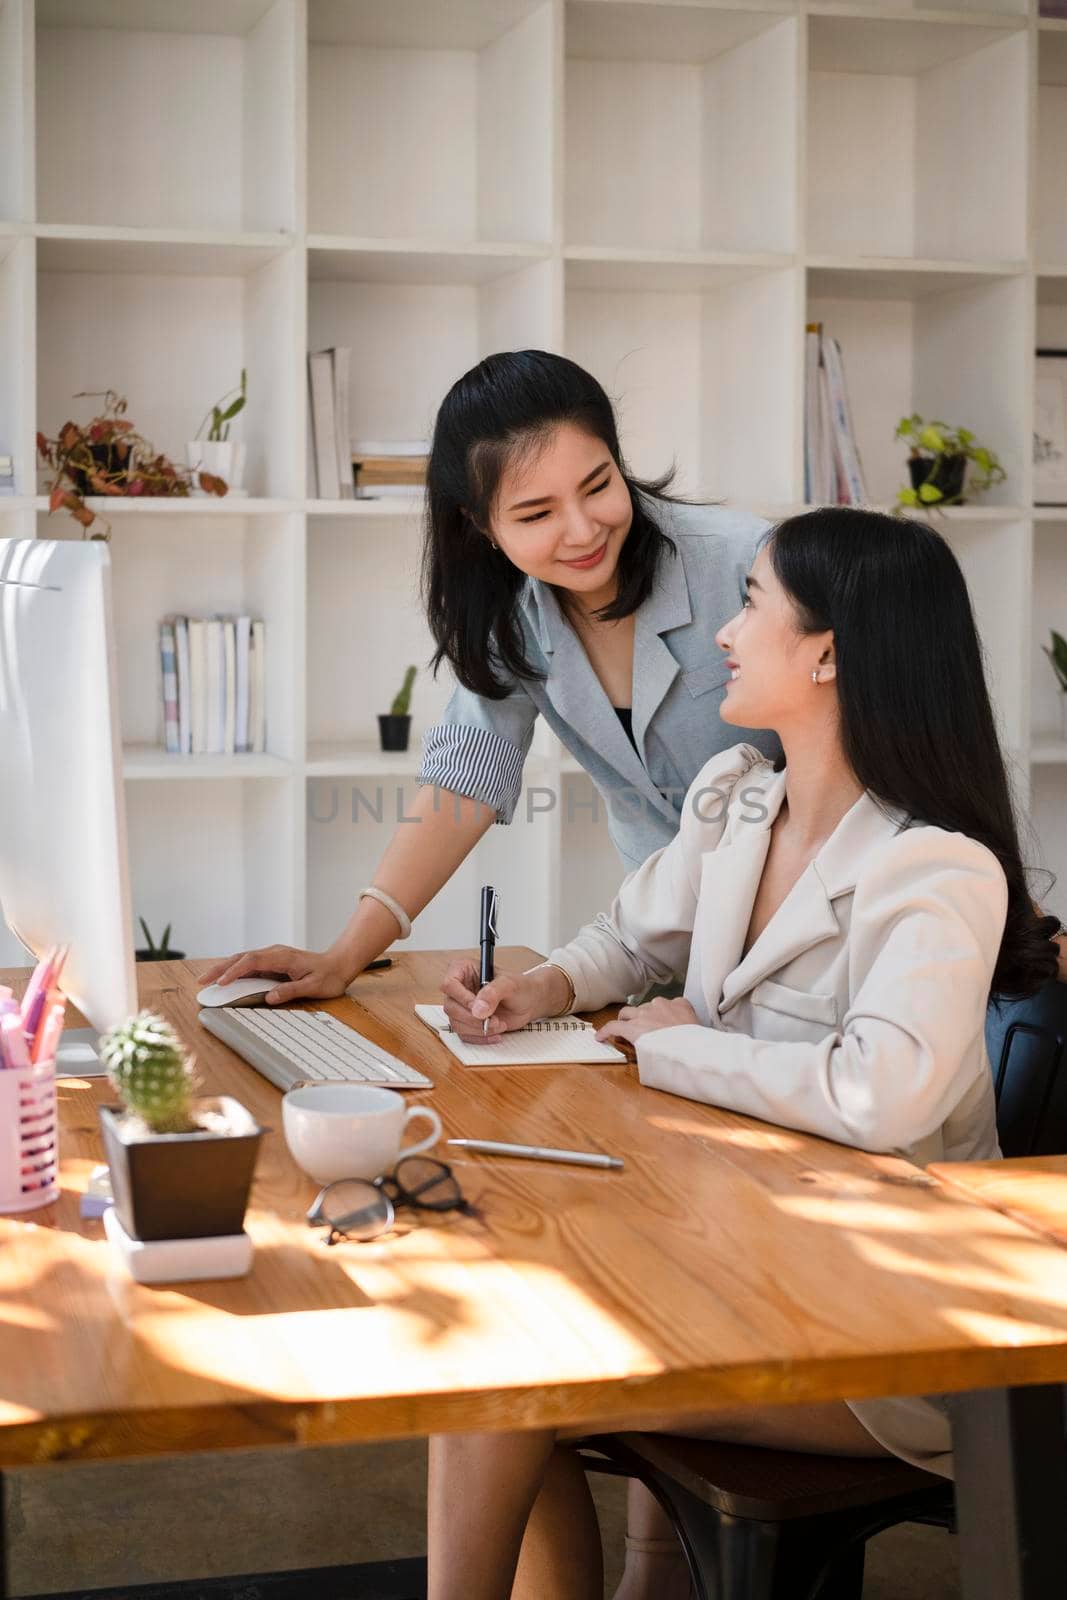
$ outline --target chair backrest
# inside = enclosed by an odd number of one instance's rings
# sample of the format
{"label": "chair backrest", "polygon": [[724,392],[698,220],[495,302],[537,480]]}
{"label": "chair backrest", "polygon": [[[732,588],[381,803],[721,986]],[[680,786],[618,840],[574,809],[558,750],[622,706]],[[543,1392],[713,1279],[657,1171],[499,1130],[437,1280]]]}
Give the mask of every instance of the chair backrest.
{"label": "chair backrest", "polygon": [[1013,1001],[991,1001],[987,1013],[985,1035],[996,1091],[999,1141],[1004,1155],[1067,1154],[1067,984],[1053,979],[1029,999]]}

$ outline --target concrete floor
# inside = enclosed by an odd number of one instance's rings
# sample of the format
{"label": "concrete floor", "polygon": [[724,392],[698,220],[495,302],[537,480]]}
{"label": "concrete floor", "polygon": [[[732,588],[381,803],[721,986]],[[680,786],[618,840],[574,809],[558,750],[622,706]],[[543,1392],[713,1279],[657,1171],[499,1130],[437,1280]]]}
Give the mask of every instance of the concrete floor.
{"label": "concrete floor", "polygon": [[[70,1589],[86,1589],[403,1558],[424,1552],[425,1446],[419,1442],[367,1446],[332,1446],[296,1452],[248,1451],[128,1463],[57,1466],[5,1474],[9,1593],[13,1596],[32,1596]],[[869,1546],[864,1600],[957,1600],[955,1540],[939,1530],[915,1526],[891,1530]],[[620,1576],[625,1492],[623,1483],[597,1476],[594,1486],[605,1544],[607,1596]]]}

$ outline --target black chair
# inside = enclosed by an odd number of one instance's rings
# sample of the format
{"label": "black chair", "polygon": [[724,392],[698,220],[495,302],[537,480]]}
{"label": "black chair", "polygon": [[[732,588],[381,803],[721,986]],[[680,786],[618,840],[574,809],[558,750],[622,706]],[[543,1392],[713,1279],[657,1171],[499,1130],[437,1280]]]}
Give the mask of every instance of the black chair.
{"label": "black chair", "polygon": [[[702,1441],[662,1434],[627,1433],[590,1436],[575,1445],[587,1470],[636,1478],[650,1490],[665,1511],[684,1551],[697,1600],[861,1600],[866,1540],[904,1521],[925,1522],[956,1531],[952,1483],[897,1460],[830,1457]],[[995,1083],[999,1140],[1004,1156],[1067,1153],[1067,985],[1053,980],[1029,1000],[991,1003],[987,1014],[986,1041]]]}

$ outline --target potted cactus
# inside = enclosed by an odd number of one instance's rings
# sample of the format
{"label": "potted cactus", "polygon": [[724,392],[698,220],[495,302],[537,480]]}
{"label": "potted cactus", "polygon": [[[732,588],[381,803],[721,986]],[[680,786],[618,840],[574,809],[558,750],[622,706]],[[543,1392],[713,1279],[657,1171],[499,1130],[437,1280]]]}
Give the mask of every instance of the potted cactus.
{"label": "potted cactus", "polygon": [[144,1010],[102,1035],[99,1049],[111,1082],[125,1106],[103,1106],[99,1113],[117,1216],[129,1238],[141,1240],[181,1239],[240,1234],[262,1129],[240,1103],[228,1097],[196,1099],[193,1064],[172,1027],[158,1014]]}
{"label": "potted cactus", "polygon": [[401,688],[394,698],[389,713],[378,715],[381,749],[386,752],[399,752],[408,750],[411,723],[410,710],[411,694],[417,670],[413,665],[407,668]]}

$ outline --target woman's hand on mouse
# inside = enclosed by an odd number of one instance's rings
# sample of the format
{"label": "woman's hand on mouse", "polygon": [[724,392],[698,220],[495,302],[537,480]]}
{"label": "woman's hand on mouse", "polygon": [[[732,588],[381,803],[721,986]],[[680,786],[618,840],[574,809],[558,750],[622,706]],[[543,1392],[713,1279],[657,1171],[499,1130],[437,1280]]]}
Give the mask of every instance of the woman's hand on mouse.
{"label": "woman's hand on mouse", "polygon": [[264,999],[269,1006],[304,998],[332,998],[343,995],[354,974],[330,954],[299,949],[283,945],[273,945],[231,956],[211,967],[202,977],[203,984],[227,984],[242,978],[258,976],[277,977],[283,981],[265,994]]}
{"label": "woman's hand on mouse", "polygon": [[700,1024],[700,1020],[690,1003],[683,998],[658,997],[639,1006],[622,1006],[616,1019],[600,1028],[595,1037],[600,1041],[609,1043],[614,1039],[623,1039],[635,1045],[643,1035],[659,1029],[689,1024]]}
{"label": "woman's hand on mouse", "polygon": [[530,974],[499,974],[486,986],[480,988],[478,967],[472,960],[458,959],[451,964],[442,983],[443,1007],[455,1032],[468,1043],[489,1042],[505,1032],[523,1027],[546,1012],[543,988],[538,978]]}

